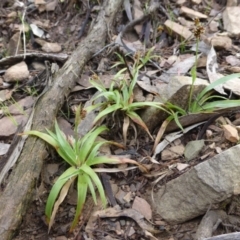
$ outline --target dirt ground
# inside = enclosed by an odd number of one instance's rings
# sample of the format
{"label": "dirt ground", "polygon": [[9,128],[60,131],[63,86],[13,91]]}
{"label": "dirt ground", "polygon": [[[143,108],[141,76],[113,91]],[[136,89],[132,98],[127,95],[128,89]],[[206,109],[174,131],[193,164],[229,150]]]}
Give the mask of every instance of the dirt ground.
{"label": "dirt ground", "polygon": [[[66,169],[66,165],[52,149],[48,149],[49,154],[45,161],[39,180],[36,184],[32,203],[28,208],[21,225],[15,235],[14,240],[38,239],[42,240],[89,239],[150,239],[173,240],[193,240],[202,216],[182,224],[170,225],[161,218],[150,205],[151,194],[157,191],[169,181],[177,177],[198,164],[217,154],[215,150],[219,148],[223,151],[235,145],[224,138],[217,121],[212,121],[210,129],[213,133],[212,140],[207,142],[206,147],[199,156],[188,162],[188,168],[180,172],[175,169],[168,175],[154,183],[156,174],[170,168],[174,164],[185,164],[186,162],[181,155],[163,161],[159,153],[157,159],[160,164],[155,164],[149,161],[154,143],[146,133],[139,134],[136,141],[134,134],[134,128],[130,129],[127,149],[122,150],[115,147],[111,149],[112,154],[128,156],[147,165],[151,168],[152,176],[144,176],[138,168],[127,172],[109,173],[104,177],[110,184],[116,204],[108,199],[111,213],[99,213],[96,217],[93,213],[103,210],[100,202],[96,207],[89,195],[77,227],[73,232],[69,234],[69,228],[74,217],[77,204],[76,200],[77,192],[73,186],[66,199],[61,205],[57,213],[52,229],[48,233],[48,226],[45,216],[45,206],[50,189],[56,179]],[[25,0],[21,2],[27,7],[24,18],[27,27],[34,23],[44,30],[45,39],[38,37],[30,31],[26,30],[26,45],[21,44],[17,52],[18,41],[13,39],[21,24],[21,17],[13,17],[19,12],[23,15],[24,9],[13,7],[13,2],[7,0],[0,2],[0,52],[2,60],[8,56],[22,53],[25,47],[27,53],[44,53],[41,39],[56,44],[56,48],[60,47],[60,52],[70,55],[87,35],[101,9],[102,1],[69,0],[61,1],[46,1],[54,3],[47,12],[45,1],[30,1]],[[79,76],[78,84],[67,98],[57,117],[60,126],[65,133],[73,134],[75,110],[79,104],[85,104],[97,90],[84,84],[92,75],[104,76],[106,81],[111,81],[111,77],[117,72],[110,67],[118,60],[114,52],[120,51],[109,44],[114,41],[121,30],[129,21],[127,8],[128,4],[137,11],[132,2],[140,3],[142,8],[146,7],[146,1],[126,1],[126,6],[120,9],[115,22],[115,29],[108,33],[108,42],[104,43],[108,47],[91,59],[85,67],[82,76]],[[169,59],[174,56],[174,52],[177,47],[177,56],[186,56],[195,42],[194,40],[188,41],[184,47],[185,51],[181,52],[179,47],[179,40],[174,36],[169,36],[163,29],[163,24],[172,14],[175,19],[179,14],[180,5],[174,1],[166,0],[162,3],[163,9],[159,9],[152,19],[150,27],[141,23],[137,26],[148,28],[150,32],[148,38],[146,31],[140,39],[136,29],[127,34],[127,42],[134,42],[138,40],[142,43],[147,40],[147,48],[155,46],[154,54],[161,56],[165,59]],[[24,86],[20,89],[11,91],[11,96],[16,102],[28,96],[35,97],[42,89],[41,83],[34,86]],[[173,145],[179,146],[197,138],[201,131],[201,127],[196,127],[177,140]],[[225,57],[233,53],[225,49],[218,49],[217,53],[221,71],[227,72]],[[44,64],[42,60],[36,55],[26,61],[30,71],[30,77],[37,75],[41,72],[40,68],[35,69],[32,64],[38,62]],[[107,138],[122,143],[122,133],[116,131],[117,127],[113,126]],[[151,215],[150,219],[144,222],[131,212],[133,208],[138,209],[142,208],[141,214]],[[195,10],[203,13],[206,6],[205,0],[198,5],[194,5],[191,1],[187,1],[183,5],[193,4]],[[213,234],[217,235],[232,231],[232,229],[221,225]],[[0,141],[6,143],[11,143],[14,135],[1,136]],[[166,72],[171,66],[171,60],[164,63],[162,59],[159,63]],[[221,10],[225,6],[223,1],[214,1],[214,6]],[[229,121],[233,122],[239,119],[238,112],[228,116]],[[206,77],[206,72],[204,68],[198,68],[198,77]],[[203,19],[202,23],[204,27],[209,24],[208,19]],[[16,84],[8,86],[8,90],[15,89]],[[152,133],[155,138],[160,125]],[[114,209],[121,209],[122,213],[118,215]],[[150,66],[147,71],[159,70]],[[57,61],[61,69],[64,63]],[[10,101],[6,98],[6,105],[11,105]],[[158,37],[154,40],[153,34],[157,33]],[[214,151],[210,146],[215,143]],[[153,231],[145,231],[149,228]],[[144,91],[145,97],[148,93]],[[159,31],[154,31],[157,27]]]}

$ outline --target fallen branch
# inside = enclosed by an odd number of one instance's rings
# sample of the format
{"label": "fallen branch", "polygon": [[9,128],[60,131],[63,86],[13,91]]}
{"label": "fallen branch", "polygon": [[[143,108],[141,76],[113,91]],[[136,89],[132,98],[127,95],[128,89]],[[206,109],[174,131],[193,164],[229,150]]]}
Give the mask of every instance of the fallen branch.
{"label": "fallen branch", "polygon": [[[42,131],[46,128],[51,128],[58,111],[62,105],[65,99],[69,94],[71,90],[75,85],[77,80],[81,74],[84,66],[93,55],[103,47],[107,37],[107,34],[112,26],[117,12],[118,12],[122,4],[123,0],[105,0],[95,24],[87,37],[81,42],[79,46],[64,65],[58,72],[54,78],[52,87],[39,100],[35,107],[35,113],[33,120],[32,129],[39,131]],[[8,183],[5,188],[1,193],[0,198],[0,239],[3,240],[11,239],[18,227],[32,199],[33,191],[36,186],[41,170],[43,162],[47,154],[44,143],[39,139],[30,136],[26,141],[24,148],[18,160],[18,165],[14,167],[13,171],[8,179]]]}

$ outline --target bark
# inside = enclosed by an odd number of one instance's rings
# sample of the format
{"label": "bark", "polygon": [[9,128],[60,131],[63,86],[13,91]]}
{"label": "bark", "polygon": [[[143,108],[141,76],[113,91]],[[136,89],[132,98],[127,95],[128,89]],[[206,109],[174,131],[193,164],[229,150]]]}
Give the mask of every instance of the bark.
{"label": "bark", "polygon": [[[84,66],[92,56],[104,46],[109,32],[114,22],[114,17],[121,7],[123,0],[106,0],[103,5],[101,10],[92,29],[88,35],[80,44],[54,78],[53,86],[40,98],[36,105],[35,114],[33,120],[32,129],[40,131],[44,130],[46,128],[51,128],[57,113],[66,98],[69,94],[71,90],[75,85],[76,81],[82,72]],[[25,145],[16,165],[8,180],[8,183],[5,188],[0,194],[0,239],[2,240],[11,239],[19,226],[28,206],[32,199],[32,195],[41,171],[42,165],[47,153],[46,151],[44,142],[39,139],[30,136],[26,141]]]}

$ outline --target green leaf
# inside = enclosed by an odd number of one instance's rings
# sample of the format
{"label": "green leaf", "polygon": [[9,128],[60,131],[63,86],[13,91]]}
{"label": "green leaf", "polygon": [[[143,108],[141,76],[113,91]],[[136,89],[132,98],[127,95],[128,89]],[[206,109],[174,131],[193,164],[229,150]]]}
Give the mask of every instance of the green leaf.
{"label": "green leaf", "polygon": [[240,77],[240,73],[235,73],[237,74],[232,74],[221,78],[215,81],[203,89],[203,90],[197,97],[198,102],[207,92],[213,89],[217,86],[221,84],[223,84],[228,81],[232,79],[238,78]]}
{"label": "green leaf", "polygon": [[81,164],[87,160],[89,154],[90,154],[93,147],[94,142],[98,135],[104,131],[105,131],[108,129],[104,126],[100,126],[100,127],[92,129],[89,133],[86,134],[82,140],[81,152],[80,153]]}
{"label": "green leaf", "polygon": [[97,156],[97,157],[89,159],[86,163],[88,166],[91,166],[99,164],[117,164],[122,163],[117,160],[106,156]]}
{"label": "green leaf", "polygon": [[86,182],[87,182],[89,190],[90,190],[93,200],[96,206],[97,202],[97,200],[94,186],[90,177],[86,174],[84,174],[83,177],[84,177]]}
{"label": "green leaf", "polygon": [[77,203],[77,207],[74,219],[71,225],[70,232],[72,232],[72,231],[76,225],[78,221],[79,217],[81,213],[86,200],[86,199],[88,184],[84,175],[85,175],[84,173],[80,173],[78,176],[77,187],[78,199]]}
{"label": "green leaf", "polygon": [[73,149],[67,140],[64,134],[60,129],[58,125],[56,119],[55,121],[55,130],[57,138],[60,148],[61,151],[65,153],[68,157],[68,159],[72,162],[70,163],[74,163],[71,165],[76,165],[76,156]]}
{"label": "green leaf", "polygon": [[50,219],[52,212],[53,206],[59,193],[63,186],[69,178],[69,176],[74,176],[78,174],[79,170],[74,167],[70,167],[60,176],[53,186],[48,197],[45,210],[45,213],[48,219]]}
{"label": "green leaf", "polygon": [[92,159],[93,159],[97,156],[99,149],[103,144],[107,143],[107,141],[102,141],[98,143],[92,148],[90,153],[87,158],[86,163],[89,167],[90,165],[87,163]]}
{"label": "green leaf", "polygon": [[112,105],[100,112],[97,116],[94,121],[94,124],[102,118],[110,113],[117,111],[119,109],[121,109],[121,105],[113,104],[115,105]]}
{"label": "green leaf", "polygon": [[81,170],[85,172],[92,180],[95,184],[99,192],[100,196],[101,199],[104,206],[105,207],[106,207],[107,201],[102,184],[99,178],[95,172],[90,167],[85,164],[83,166],[82,164]]}
{"label": "green leaf", "polygon": [[90,84],[94,86],[98,91],[103,92],[107,91],[105,87],[104,88],[103,84],[99,84],[95,81],[91,79],[90,81],[89,79]]}
{"label": "green leaf", "polygon": [[31,130],[33,131],[28,131],[24,132],[24,134],[37,136],[38,137],[40,138],[49,144],[57,150],[59,148],[59,144],[58,143],[53,137],[48,135],[48,134],[37,131]]}
{"label": "green leaf", "polygon": [[219,100],[221,101],[216,101],[207,103],[202,106],[200,110],[202,111],[203,108],[203,110],[218,109],[216,108],[221,109],[235,107],[236,107],[240,106],[240,100]]}

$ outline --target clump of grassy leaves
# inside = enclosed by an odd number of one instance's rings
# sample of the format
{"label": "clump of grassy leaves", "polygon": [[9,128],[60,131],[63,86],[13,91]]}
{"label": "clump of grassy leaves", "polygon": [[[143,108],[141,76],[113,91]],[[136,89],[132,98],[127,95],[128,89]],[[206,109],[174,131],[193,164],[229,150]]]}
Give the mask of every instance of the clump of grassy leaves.
{"label": "clump of grassy leaves", "polygon": [[179,128],[183,130],[183,129],[179,120],[179,116],[184,116],[193,113],[197,113],[212,112],[216,110],[221,109],[235,107],[240,106],[240,100],[231,100],[225,97],[219,95],[213,94],[214,88],[220,85],[225,83],[230,80],[240,77],[239,73],[226,76],[219,79],[213,82],[207,86],[197,95],[195,99],[193,99],[193,94],[194,84],[196,80],[197,76],[197,67],[198,53],[199,41],[200,37],[204,30],[204,29],[200,23],[199,19],[195,19],[195,24],[194,35],[196,39],[196,52],[195,57],[196,55],[195,63],[191,70],[192,82],[189,93],[188,102],[188,106],[187,110],[180,107],[169,102],[166,103],[165,106],[167,110],[170,114],[168,118],[163,122],[158,132],[154,145],[153,149],[155,149],[157,145],[164,133],[166,128],[170,122],[174,119]]}
{"label": "clump of grassy leaves", "polygon": [[[89,112],[95,109],[100,109],[98,114],[95,119],[93,124],[95,124],[101,119],[106,118],[110,113],[114,116],[120,114],[118,113],[123,113],[123,128],[122,126],[124,144],[126,145],[127,139],[127,132],[130,124],[130,120],[135,123],[142,127],[148,134],[153,140],[153,138],[144,122],[138,114],[136,110],[142,109],[148,107],[154,107],[159,108],[166,112],[170,115],[172,115],[172,111],[168,111],[165,107],[165,105],[159,102],[133,102],[134,94],[133,96],[133,91],[138,79],[139,70],[152,58],[151,53],[152,49],[142,57],[137,56],[135,59],[135,62],[132,68],[133,69],[129,69],[124,57],[120,55],[119,56],[120,61],[114,65],[114,67],[121,64],[125,64],[125,68],[123,68],[117,73],[110,86],[109,89],[105,88],[99,79],[96,82],[96,79],[90,79],[90,83],[100,92],[93,100],[94,101],[99,98],[104,97],[104,101],[101,102],[88,107],[85,109]],[[130,81],[122,76],[122,72],[128,71],[130,77]]]}
{"label": "clump of grassy leaves", "polygon": [[[96,141],[96,138],[103,132],[108,129],[104,126],[94,128],[87,133],[83,138],[79,139],[71,137],[66,137],[60,129],[56,121],[55,124],[55,133],[49,130],[45,133],[37,131],[30,131],[23,133],[36,136],[42,139],[53,147],[54,147],[59,155],[69,166],[56,181],[53,186],[48,197],[46,205],[45,212],[49,226],[49,230],[50,230],[59,206],[65,198],[71,185],[76,181],[77,191],[77,206],[75,216],[70,229],[71,232],[77,223],[85,202],[88,190],[89,190],[96,205],[97,202],[95,187],[96,187],[99,193],[103,205],[106,206],[107,202],[102,184],[96,172],[97,169],[93,167],[99,164],[114,164],[131,163],[140,166],[143,171],[144,167],[135,161],[127,158],[118,158],[115,156],[101,156],[98,151],[103,144],[117,144],[110,141]],[[104,172],[104,169],[100,170]]]}

